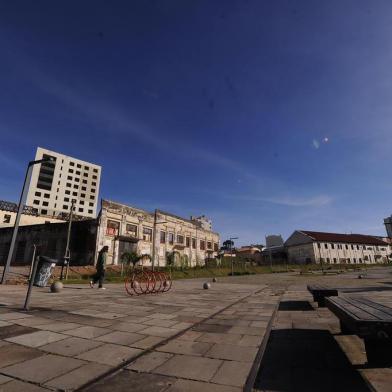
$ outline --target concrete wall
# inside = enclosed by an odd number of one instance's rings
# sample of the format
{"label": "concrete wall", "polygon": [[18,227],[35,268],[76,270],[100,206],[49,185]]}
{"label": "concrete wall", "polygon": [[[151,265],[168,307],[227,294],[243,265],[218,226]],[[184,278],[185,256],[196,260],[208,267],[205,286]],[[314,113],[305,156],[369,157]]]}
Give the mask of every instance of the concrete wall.
{"label": "concrete wall", "polygon": [[[133,251],[140,255],[147,254],[153,256],[153,242],[155,246],[155,265],[166,266],[166,254],[175,251],[181,255],[187,257],[189,265],[204,264],[205,258],[217,256],[219,248],[219,234],[201,228],[195,222],[177,217],[171,214],[159,211],[157,215],[155,232],[154,236],[154,214],[140,209],[109,201],[103,200],[101,213],[99,219],[97,250],[101,249],[105,245],[109,247],[108,258],[108,264],[118,264],[124,251]],[[152,230],[152,239],[143,239],[143,229]],[[135,225],[138,233],[134,237],[127,229],[127,225]],[[174,244],[169,243],[169,233],[174,234]],[[161,232],[165,232],[165,241],[161,244]],[[184,240],[182,244],[178,242],[178,236],[182,236]],[[200,249],[201,241],[204,241],[205,249]],[[192,248],[192,240],[196,241],[196,248]],[[152,263],[146,260],[143,265],[149,265]],[[118,226],[114,230],[109,226]],[[187,246],[187,238],[189,238],[189,246]],[[208,242],[212,247],[208,250]]]}

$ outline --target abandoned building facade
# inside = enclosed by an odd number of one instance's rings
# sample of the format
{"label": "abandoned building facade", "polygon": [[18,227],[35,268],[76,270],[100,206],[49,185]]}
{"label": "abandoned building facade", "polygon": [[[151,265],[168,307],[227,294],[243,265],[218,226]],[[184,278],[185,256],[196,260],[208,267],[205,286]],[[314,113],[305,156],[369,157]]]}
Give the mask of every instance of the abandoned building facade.
{"label": "abandoned building facade", "polygon": [[[146,265],[151,265],[153,257],[157,266],[165,266],[168,259],[172,260],[173,264],[190,266],[203,265],[206,259],[212,258],[218,255],[219,245],[219,235],[203,227],[203,217],[187,220],[166,212],[158,211],[152,213],[136,208],[113,202],[102,200],[102,206],[101,211],[97,219],[87,219],[73,222],[70,240],[71,265],[94,265],[99,251],[103,246],[109,246],[107,264],[120,264],[124,253],[135,253],[139,255],[149,255],[141,261]],[[64,259],[67,238],[68,222],[56,221],[47,221],[43,224],[32,224],[19,227],[13,265],[27,265],[31,263],[34,248],[39,254],[60,260]],[[12,234],[13,227],[2,227],[0,231],[0,263],[4,263],[7,257]]]}
{"label": "abandoned building facade", "polygon": [[97,251],[104,246],[109,247],[108,258],[108,264],[119,264],[124,253],[135,253],[139,255],[149,255],[149,258],[143,261],[144,265],[150,265],[153,258],[155,266],[165,266],[169,257],[173,257],[173,264],[184,264],[190,266],[203,265],[206,259],[213,258],[218,255],[220,238],[218,234],[210,230],[210,222],[204,217],[185,219],[169,213],[157,210],[153,213],[126,205],[105,200],[102,200],[102,207],[98,218],[99,222],[98,228]]}

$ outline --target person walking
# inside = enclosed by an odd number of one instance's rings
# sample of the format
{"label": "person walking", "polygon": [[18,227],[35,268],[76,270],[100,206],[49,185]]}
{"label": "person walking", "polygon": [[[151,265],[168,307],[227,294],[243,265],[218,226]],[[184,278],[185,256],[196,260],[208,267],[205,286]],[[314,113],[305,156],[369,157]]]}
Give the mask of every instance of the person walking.
{"label": "person walking", "polygon": [[94,289],[94,284],[99,283],[98,289],[106,289],[103,287],[103,283],[105,275],[106,260],[107,258],[108,246],[104,246],[99,252],[96,267],[97,272],[96,273],[92,278],[90,282],[90,287]]}

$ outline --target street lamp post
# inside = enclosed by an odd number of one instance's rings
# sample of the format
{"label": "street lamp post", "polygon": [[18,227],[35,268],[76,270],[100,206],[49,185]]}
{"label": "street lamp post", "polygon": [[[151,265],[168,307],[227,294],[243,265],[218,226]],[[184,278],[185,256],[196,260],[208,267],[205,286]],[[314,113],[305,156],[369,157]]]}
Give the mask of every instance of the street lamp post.
{"label": "street lamp post", "polygon": [[70,259],[70,240],[71,232],[73,217],[74,206],[77,200],[73,199],[71,201],[71,209],[69,217],[68,229],[67,234],[66,246],[64,258],[61,269],[60,280],[63,280],[63,275],[64,265],[66,268],[66,272],[65,277],[66,281],[68,279],[68,275]]}
{"label": "street lamp post", "polygon": [[240,238],[238,237],[231,237],[230,239],[229,237],[230,244],[230,248],[231,264],[231,276],[234,276],[234,271],[233,254],[232,252],[233,248],[233,242],[232,240]]}
{"label": "street lamp post", "polygon": [[13,232],[6,264],[5,264],[1,281],[1,285],[6,283],[6,277],[13,257],[16,239],[19,227],[21,215],[23,210],[26,197],[27,189],[26,184],[30,182],[33,166],[36,164],[40,164],[44,162],[53,161],[53,158],[49,157],[38,160],[29,162],[27,168],[23,185],[22,191],[20,197],[17,214],[13,228]]}
{"label": "street lamp post", "polygon": [[[153,230],[152,237],[153,237],[152,240],[153,247],[152,248],[152,270],[153,272],[155,268],[155,264],[156,246],[156,237],[157,237],[156,233],[156,229],[158,224],[163,224],[168,222],[165,221],[157,222],[157,209],[155,209],[154,216]],[[159,253],[158,255],[158,270],[159,268]]]}

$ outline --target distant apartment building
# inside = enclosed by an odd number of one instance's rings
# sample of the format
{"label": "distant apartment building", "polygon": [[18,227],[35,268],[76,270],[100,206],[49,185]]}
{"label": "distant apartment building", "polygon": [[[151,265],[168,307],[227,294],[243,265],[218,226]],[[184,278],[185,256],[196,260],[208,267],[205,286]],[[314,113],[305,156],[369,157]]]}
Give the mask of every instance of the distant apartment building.
{"label": "distant apartment building", "polygon": [[387,236],[390,238],[392,238],[392,214],[391,216],[384,219],[385,229],[386,227]]}
{"label": "distant apartment building", "polygon": [[140,255],[146,254],[155,257],[155,266],[165,266],[169,255],[173,255],[176,264],[185,262],[188,266],[203,265],[206,259],[218,256],[220,235],[211,230],[211,222],[206,226],[198,219],[185,219],[164,211],[149,212],[141,209],[110,201],[102,200],[102,208],[98,218],[99,222],[97,245],[98,250],[105,245],[109,247],[108,260],[109,264],[119,264],[122,256],[126,252],[134,252]]}
{"label": "distant apartment building", "polygon": [[[38,214],[38,210],[28,206],[25,206],[22,212],[20,222],[20,226],[31,225],[56,222],[56,223],[64,221],[57,217],[43,216]],[[18,204],[6,201],[0,200],[0,228],[5,227],[10,227],[14,226],[18,209]]]}
{"label": "distant apartment building", "polygon": [[390,245],[386,242],[374,236],[358,234],[345,234],[331,233],[297,230],[286,240],[285,245],[289,262],[301,264],[318,263],[336,264],[377,263],[381,263],[388,262],[391,251]]}
{"label": "distant apartment building", "polygon": [[52,161],[45,162],[39,165],[33,166],[33,170],[27,197],[26,205],[36,208],[40,215],[53,216],[70,213],[72,199],[75,199],[74,212],[80,216],[90,218],[96,218],[101,172],[101,167],[97,165],[55,152],[38,147],[35,158],[36,160],[51,157]]}

